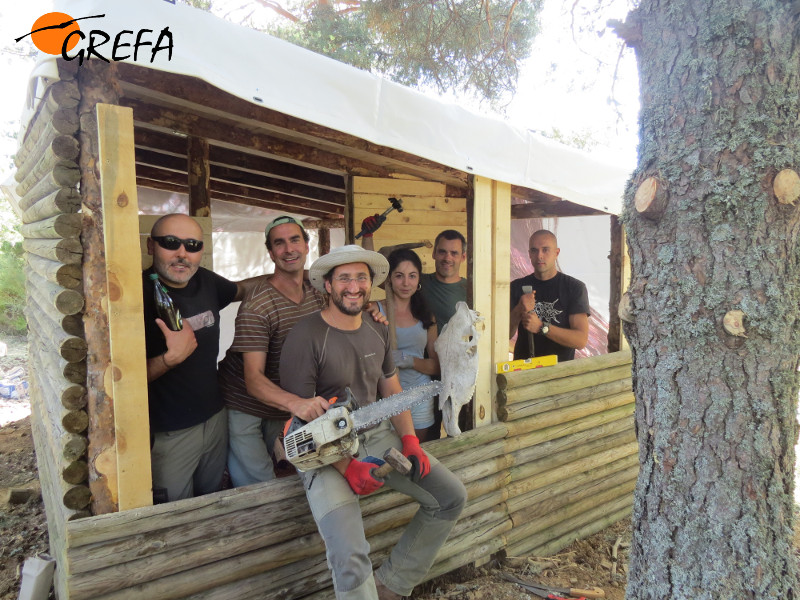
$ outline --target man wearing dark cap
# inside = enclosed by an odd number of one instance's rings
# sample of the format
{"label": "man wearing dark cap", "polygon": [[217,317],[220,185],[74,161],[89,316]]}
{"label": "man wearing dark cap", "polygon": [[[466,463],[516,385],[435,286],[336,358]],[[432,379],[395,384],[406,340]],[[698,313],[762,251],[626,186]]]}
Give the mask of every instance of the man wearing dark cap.
{"label": "man wearing dark cap", "polygon": [[253,288],[240,307],[236,318],[234,340],[219,368],[221,390],[228,412],[229,447],[228,452],[228,469],[234,486],[238,487],[272,479],[275,475],[272,458],[274,444],[286,420],[293,414],[309,421],[323,412],[328,403],[320,397],[302,398],[280,388],[279,369],[281,352],[285,338],[298,320],[307,315],[318,312],[324,305],[324,296],[304,278],[304,267],[309,248],[309,236],[300,222],[291,216],[280,216],[268,224],[265,230],[266,246],[270,257],[275,264],[274,274]]}

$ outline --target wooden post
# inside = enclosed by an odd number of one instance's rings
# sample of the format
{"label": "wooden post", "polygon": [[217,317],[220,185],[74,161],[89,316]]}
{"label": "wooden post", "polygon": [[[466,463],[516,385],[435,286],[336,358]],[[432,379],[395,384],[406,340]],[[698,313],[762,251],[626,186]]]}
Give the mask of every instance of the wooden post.
{"label": "wooden post", "polygon": [[486,291],[475,295],[473,307],[483,316],[485,329],[479,342],[478,352],[481,358],[474,400],[474,423],[476,427],[493,422],[494,400],[496,392],[496,382],[492,367],[496,362],[507,360],[508,354],[510,264],[510,214],[511,200],[510,185],[476,176],[474,180],[474,214],[471,240],[473,261],[472,282],[473,289]]}
{"label": "wooden post", "polygon": [[130,261],[139,254],[138,202],[135,178],[133,115],[131,109],[98,103],[99,162],[104,228],[104,237],[108,241],[105,252],[108,289],[107,305],[110,337],[110,362],[106,375],[106,394],[110,391],[115,408],[114,414],[117,466],[117,503],[120,510],[152,505],[147,383],[144,336],[141,268],[138,261]]}
{"label": "wooden post", "polygon": [[209,144],[206,139],[190,136],[187,142],[188,168],[189,202],[190,215],[200,217],[210,217],[210,187]]}
{"label": "wooden post", "polygon": [[116,447],[114,433],[114,407],[110,396],[106,391],[106,375],[110,362],[110,345],[107,314],[107,287],[105,264],[105,246],[101,195],[97,167],[99,162],[97,121],[95,108],[98,103],[118,104],[120,92],[116,64],[91,60],[82,65],[77,74],[81,99],[79,104],[80,126],[79,138],[81,149],[80,153],[82,216],[83,272],[85,296],[84,328],[88,346],[87,369],[88,412],[90,418],[88,459],[90,474],[89,484],[92,494],[92,513],[97,514],[116,512]]}
{"label": "wooden post", "polygon": [[324,228],[326,229],[318,229],[318,250],[319,256],[327,255],[330,251],[330,245],[331,241],[330,234],[330,229]]}
{"label": "wooden post", "polygon": [[622,335],[622,331],[618,308],[622,293],[622,271],[623,253],[622,249],[623,239],[623,228],[618,216],[612,215],[610,219],[610,252],[609,256],[610,268],[609,326],[608,330],[607,347],[609,353],[620,351],[620,342]]}

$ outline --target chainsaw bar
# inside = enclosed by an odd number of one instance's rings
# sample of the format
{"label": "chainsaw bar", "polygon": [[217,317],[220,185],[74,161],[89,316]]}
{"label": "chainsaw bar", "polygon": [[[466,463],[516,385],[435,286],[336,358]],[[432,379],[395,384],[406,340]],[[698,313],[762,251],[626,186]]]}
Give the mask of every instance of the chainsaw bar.
{"label": "chainsaw bar", "polygon": [[417,404],[440,393],[442,389],[441,381],[432,381],[429,383],[415,386],[401,392],[379,400],[364,407],[354,410],[351,414],[354,430],[358,432],[378,424],[384,420],[410,409]]}

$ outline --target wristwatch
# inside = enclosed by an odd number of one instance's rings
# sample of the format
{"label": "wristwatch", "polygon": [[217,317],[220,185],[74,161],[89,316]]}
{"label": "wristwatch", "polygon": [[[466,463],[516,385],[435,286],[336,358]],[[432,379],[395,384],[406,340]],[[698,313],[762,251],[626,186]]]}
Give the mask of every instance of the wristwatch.
{"label": "wristwatch", "polygon": [[542,335],[546,336],[549,331],[550,328],[548,323],[543,323],[539,333]]}

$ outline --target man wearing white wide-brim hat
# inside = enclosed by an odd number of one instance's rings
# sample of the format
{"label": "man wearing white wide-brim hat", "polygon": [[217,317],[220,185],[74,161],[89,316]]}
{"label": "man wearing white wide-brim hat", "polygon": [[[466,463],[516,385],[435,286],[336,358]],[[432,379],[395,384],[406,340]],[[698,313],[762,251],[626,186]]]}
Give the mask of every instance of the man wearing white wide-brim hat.
{"label": "man wearing white wide-brim hat", "polygon": [[[423,452],[415,435],[410,413],[406,411],[359,435],[359,457],[345,458],[334,464],[301,474],[309,503],[325,544],[337,600],[374,600],[409,595],[415,585],[423,579],[465,505],[467,492],[460,480],[434,458]],[[350,388],[358,405],[363,406],[401,391],[385,325],[362,319],[362,309],[369,300],[372,287],[384,281],[390,267],[382,254],[351,245],[337,248],[313,263],[308,276],[313,286],[329,295],[328,305],[320,312],[298,321],[285,341],[281,358],[280,376],[281,386],[288,391],[301,396],[341,397],[345,386]],[[385,562],[374,577],[357,497],[381,488],[385,484],[418,500],[420,508]],[[382,456],[389,447],[400,449],[413,465],[411,474],[402,475],[393,470],[385,479],[377,479],[371,473],[378,465],[362,459]]]}

